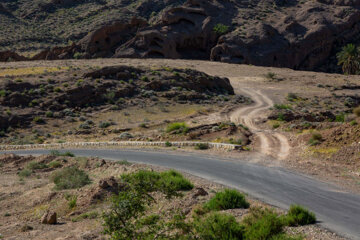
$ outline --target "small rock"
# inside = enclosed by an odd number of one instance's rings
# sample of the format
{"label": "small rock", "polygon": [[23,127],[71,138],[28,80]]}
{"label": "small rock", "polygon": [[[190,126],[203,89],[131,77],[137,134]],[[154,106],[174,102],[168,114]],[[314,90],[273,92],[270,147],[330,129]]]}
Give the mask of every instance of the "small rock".
{"label": "small rock", "polygon": [[22,231],[20,232],[25,232],[33,230],[33,227],[26,224],[27,225],[22,226],[20,230]]}
{"label": "small rock", "polygon": [[56,212],[54,212],[48,211],[47,213],[42,216],[41,221],[42,224],[50,224],[52,225],[57,223],[57,216]]}
{"label": "small rock", "polygon": [[203,188],[199,187],[195,189],[195,193],[193,194],[193,198],[197,198],[199,196],[204,196],[208,195],[207,190],[206,192]]}

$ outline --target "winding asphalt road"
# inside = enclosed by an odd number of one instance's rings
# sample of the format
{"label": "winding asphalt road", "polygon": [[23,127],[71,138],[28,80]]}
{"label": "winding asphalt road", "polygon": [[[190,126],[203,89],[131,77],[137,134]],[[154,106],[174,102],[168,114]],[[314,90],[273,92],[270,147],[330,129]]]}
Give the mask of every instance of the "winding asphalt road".
{"label": "winding asphalt road", "polygon": [[[93,150],[68,149],[72,152],[80,156],[96,156],[111,160],[121,160],[125,159],[131,162],[142,163],[172,168],[185,172],[247,192],[250,195],[270,204],[287,209],[289,205],[294,203],[304,205],[312,211],[316,213],[318,219],[323,226],[337,232],[342,235],[354,239],[360,239],[360,196],[342,191],[336,187],[320,182],[309,177],[291,172],[284,169],[276,167],[270,168],[248,163],[237,159],[223,159],[211,156],[196,154],[191,154],[164,152],[125,150],[103,150],[91,149]],[[31,150],[27,151],[9,151],[18,154],[44,154],[50,152],[47,150]]]}

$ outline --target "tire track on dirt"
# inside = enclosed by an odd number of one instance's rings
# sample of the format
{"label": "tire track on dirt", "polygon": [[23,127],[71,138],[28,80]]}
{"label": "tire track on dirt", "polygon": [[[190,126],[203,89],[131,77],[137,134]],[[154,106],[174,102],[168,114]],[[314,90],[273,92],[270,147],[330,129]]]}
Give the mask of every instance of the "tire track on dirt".
{"label": "tire track on dirt", "polygon": [[274,102],[260,90],[256,90],[248,88],[242,90],[245,94],[250,96],[256,104],[246,107],[237,109],[230,113],[229,116],[230,120],[235,123],[240,123],[246,126],[252,131],[255,136],[255,138],[259,140],[260,144],[258,151],[263,154],[272,156],[278,160],[282,160],[286,158],[289,154],[290,150],[290,146],[288,141],[286,137],[282,134],[278,132],[270,130],[264,130],[259,127],[257,123],[261,118],[264,118],[264,114],[268,109],[274,105]]}

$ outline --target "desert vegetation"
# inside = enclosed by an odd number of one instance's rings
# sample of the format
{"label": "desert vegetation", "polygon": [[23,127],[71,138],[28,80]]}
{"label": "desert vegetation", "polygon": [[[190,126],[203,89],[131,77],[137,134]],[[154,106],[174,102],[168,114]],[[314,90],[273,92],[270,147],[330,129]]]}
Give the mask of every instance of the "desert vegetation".
{"label": "desert vegetation", "polygon": [[[144,165],[133,164],[124,160],[118,162],[64,155],[53,154],[36,157],[30,156],[0,155],[1,186],[9,193],[2,192],[1,207],[6,203],[10,206],[17,205],[17,208],[9,208],[8,212],[0,217],[0,232],[5,239],[14,235],[23,236],[37,232],[33,239],[41,237],[47,238],[60,237],[70,231],[74,234],[83,234],[83,228],[88,229],[84,236],[108,237],[112,239],[268,239],[305,239],[303,235],[287,231],[288,227],[296,229],[300,226],[316,223],[315,215],[299,205],[292,205],[287,213],[275,209],[253,200],[236,190],[213,185],[203,180],[182,174],[174,170],[152,169]],[[44,216],[55,216],[61,224],[53,225],[44,221]],[[19,168],[31,171],[29,177],[16,176]],[[22,189],[23,193],[15,197],[10,193]],[[9,181],[13,181],[13,190],[8,189]],[[25,204],[30,199],[34,199],[33,203]],[[86,164],[79,164],[86,160]],[[55,162],[57,167],[53,167]]]}

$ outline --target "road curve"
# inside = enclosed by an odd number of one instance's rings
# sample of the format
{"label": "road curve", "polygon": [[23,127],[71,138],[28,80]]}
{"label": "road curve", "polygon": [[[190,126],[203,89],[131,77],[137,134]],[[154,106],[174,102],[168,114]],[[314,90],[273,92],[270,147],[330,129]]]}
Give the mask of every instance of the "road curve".
{"label": "road curve", "polygon": [[[94,150],[68,149],[77,155],[82,156],[96,156],[107,159],[114,160],[126,159],[131,162],[143,163],[177,169],[200,177],[242,190],[252,196],[270,204],[286,209],[291,204],[295,203],[303,205],[315,212],[322,225],[342,235],[352,239],[360,239],[360,195],[343,192],[335,187],[303,175],[297,174],[278,167],[271,168],[257,165],[236,159],[223,159],[211,156],[197,154],[161,152],[147,151],[121,150]],[[30,150],[26,151],[8,151],[18,154],[44,154],[49,152],[49,150]]]}

